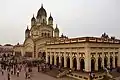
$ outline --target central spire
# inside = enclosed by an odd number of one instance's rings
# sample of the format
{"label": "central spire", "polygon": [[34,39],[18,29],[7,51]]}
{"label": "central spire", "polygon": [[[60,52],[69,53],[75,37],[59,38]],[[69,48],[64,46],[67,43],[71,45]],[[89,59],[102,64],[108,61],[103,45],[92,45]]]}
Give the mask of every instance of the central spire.
{"label": "central spire", "polygon": [[41,7],[43,7],[43,3],[42,2]]}

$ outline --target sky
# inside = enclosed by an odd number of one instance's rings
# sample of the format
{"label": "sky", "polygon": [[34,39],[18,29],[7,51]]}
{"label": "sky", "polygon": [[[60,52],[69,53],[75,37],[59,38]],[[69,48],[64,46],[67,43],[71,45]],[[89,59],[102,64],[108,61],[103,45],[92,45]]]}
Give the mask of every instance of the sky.
{"label": "sky", "polygon": [[30,22],[33,15],[33,13],[36,17],[37,13],[37,12],[41,6],[42,3],[44,5],[42,6],[46,9],[48,18],[50,14],[50,11],[52,16],[53,16],[54,21],[54,25],[57,24],[59,29],[60,29],[60,36],[63,32],[63,34],[69,37],[76,37],[91,36],[100,37],[102,33],[106,32],[109,36],[114,36],[119,39],[120,39],[120,0],[0,0],[0,40],[0,44],[4,44],[8,43],[13,44],[17,44],[18,42],[22,44],[24,42],[25,36],[25,30],[27,27],[28,24],[29,28],[31,27],[30,25],[31,23]]}

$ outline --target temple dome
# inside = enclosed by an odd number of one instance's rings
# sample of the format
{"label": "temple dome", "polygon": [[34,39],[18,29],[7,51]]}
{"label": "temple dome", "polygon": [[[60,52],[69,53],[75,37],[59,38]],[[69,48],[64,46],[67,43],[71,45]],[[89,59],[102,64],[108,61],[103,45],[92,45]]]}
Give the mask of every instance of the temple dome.
{"label": "temple dome", "polygon": [[46,11],[43,7],[43,5],[40,6],[42,7],[38,10],[37,17],[37,18],[43,16],[47,17],[47,15]]}

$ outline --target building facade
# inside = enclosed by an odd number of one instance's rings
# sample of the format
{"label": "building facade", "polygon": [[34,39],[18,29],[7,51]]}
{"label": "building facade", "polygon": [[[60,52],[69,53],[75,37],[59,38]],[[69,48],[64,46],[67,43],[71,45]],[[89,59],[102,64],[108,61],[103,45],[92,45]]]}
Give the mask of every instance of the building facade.
{"label": "building facade", "polygon": [[100,37],[87,37],[73,38],[69,38],[63,35],[59,36],[59,30],[57,26],[57,24],[55,28],[53,26],[53,19],[51,15],[51,13],[48,19],[47,18],[47,13],[45,9],[44,10],[43,5],[41,5],[41,7],[38,11],[36,18],[35,18],[33,14],[33,18],[31,20],[31,27],[29,30],[28,26],[25,32],[25,40],[23,44],[22,45],[18,44],[14,46],[14,54],[20,56],[22,56],[30,58],[44,58],[46,61],[46,63],[58,66],[70,68],[74,68],[74,70],[79,70],[89,72],[94,71],[98,71],[106,67],[111,68],[115,68],[119,66],[120,66],[120,62],[119,58],[120,54],[120,41],[119,39],[115,39],[115,37],[111,37],[111,38],[105,33]]}
{"label": "building facade", "polygon": [[7,57],[7,55],[12,55],[14,51],[13,49],[13,45],[9,44],[4,44],[6,45],[0,45],[0,55],[1,57],[4,53]]}

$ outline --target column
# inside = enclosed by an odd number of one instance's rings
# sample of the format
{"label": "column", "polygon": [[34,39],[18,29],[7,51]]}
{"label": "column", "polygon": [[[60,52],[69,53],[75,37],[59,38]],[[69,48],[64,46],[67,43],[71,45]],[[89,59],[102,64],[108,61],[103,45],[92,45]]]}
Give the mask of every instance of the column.
{"label": "column", "polygon": [[50,64],[52,64],[52,53],[50,51]]}
{"label": "column", "polygon": [[118,54],[117,58],[118,56],[117,65],[119,68],[120,66],[120,47],[119,49]]}
{"label": "column", "polygon": [[80,70],[80,62],[78,52],[77,54],[77,58],[76,56],[77,62],[77,70]]}
{"label": "column", "polygon": [[95,71],[98,71],[98,56],[96,52],[97,57],[96,55],[95,59],[96,57],[95,61],[96,59],[95,64]]}
{"label": "column", "polygon": [[66,53],[64,53],[64,67],[67,67],[66,58]]}
{"label": "column", "polygon": [[108,55],[107,67],[110,68],[110,53],[108,51],[107,57]]}
{"label": "column", "polygon": [[86,43],[85,46],[85,60],[84,58],[85,64],[85,72],[91,72],[91,61],[90,48],[88,46],[89,43]]}
{"label": "column", "polygon": [[72,53],[70,51],[70,68],[73,68],[73,64],[72,57]]}
{"label": "column", "polygon": [[102,57],[102,61],[101,68],[102,66],[104,70],[104,59],[105,55],[104,57],[104,52],[103,50],[101,57],[102,55],[101,59]]}
{"label": "column", "polygon": [[113,52],[113,68],[115,68],[115,52]]}
{"label": "column", "polygon": [[59,56],[59,64],[61,64],[61,53]]}
{"label": "column", "polygon": [[55,51],[54,54],[54,65],[56,65],[56,56],[57,56]]}
{"label": "column", "polygon": [[48,63],[48,53],[46,51],[46,63]]}

